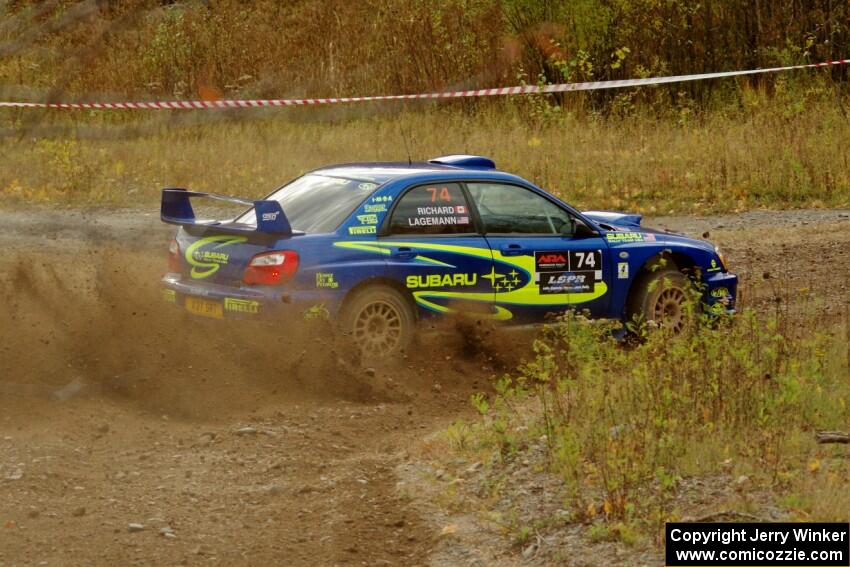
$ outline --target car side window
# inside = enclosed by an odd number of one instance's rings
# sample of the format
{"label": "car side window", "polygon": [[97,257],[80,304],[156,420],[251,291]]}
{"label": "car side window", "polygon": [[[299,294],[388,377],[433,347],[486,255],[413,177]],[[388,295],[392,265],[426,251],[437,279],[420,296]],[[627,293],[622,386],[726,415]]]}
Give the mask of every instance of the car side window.
{"label": "car side window", "polygon": [[474,182],[466,184],[477,209],[486,233],[495,234],[521,234],[554,235],[561,234],[570,223],[570,214],[547,199],[528,189],[510,184]]}
{"label": "car side window", "polygon": [[475,230],[469,213],[468,204],[460,185],[453,183],[439,183],[416,187],[406,192],[395,206],[390,223],[390,233],[397,235],[431,235],[469,233]]}

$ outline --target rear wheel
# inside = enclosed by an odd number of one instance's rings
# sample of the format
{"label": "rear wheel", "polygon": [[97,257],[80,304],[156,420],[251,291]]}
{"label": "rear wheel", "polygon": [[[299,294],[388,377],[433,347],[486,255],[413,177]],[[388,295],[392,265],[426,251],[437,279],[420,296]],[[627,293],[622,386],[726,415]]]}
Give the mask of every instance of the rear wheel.
{"label": "rear wheel", "polygon": [[414,311],[408,300],[396,289],[381,285],[374,285],[357,292],[345,306],[342,320],[344,331],[350,334],[355,343],[364,354],[382,357],[391,356],[405,349],[411,341],[415,319]]}
{"label": "rear wheel", "polygon": [[652,322],[663,328],[668,329],[675,333],[681,332],[689,320],[690,312],[687,307],[691,285],[687,277],[675,268],[667,268],[652,272],[646,272],[635,283],[635,287],[631,296],[627,313],[628,321],[638,320],[648,322]]}

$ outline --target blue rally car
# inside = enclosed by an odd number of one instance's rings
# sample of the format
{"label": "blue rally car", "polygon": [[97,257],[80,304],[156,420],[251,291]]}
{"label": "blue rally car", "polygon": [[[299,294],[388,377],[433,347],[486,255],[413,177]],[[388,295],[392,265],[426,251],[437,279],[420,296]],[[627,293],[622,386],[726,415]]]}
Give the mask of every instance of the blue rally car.
{"label": "blue rally car", "polygon": [[[163,278],[165,298],[198,315],[213,317],[282,317],[314,308],[330,314],[367,354],[384,356],[406,348],[420,318],[451,313],[470,313],[514,324],[542,322],[547,314],[571,308],[586,310],[594,317],[630,320],[635,317],[677,330],[685,323],[684,303],[690,283],[699,281],[705,307],[711,312],[734,311],[737,277],[728,272],[723,256],[710,243],[640,226],[641,215],[601,212],[580,212],[522,178],[497,170],[492,160],[476,156],[447,156],[420,163],[365,163],[337,165],[315,170],[281,187],[263,200],[251,201],[177,189],[162,190],[161,219],[181,226],[169,249],[169,273]],[[251,208],[231,221],[197,220],[189,199],[203,197],[243,204]]]}

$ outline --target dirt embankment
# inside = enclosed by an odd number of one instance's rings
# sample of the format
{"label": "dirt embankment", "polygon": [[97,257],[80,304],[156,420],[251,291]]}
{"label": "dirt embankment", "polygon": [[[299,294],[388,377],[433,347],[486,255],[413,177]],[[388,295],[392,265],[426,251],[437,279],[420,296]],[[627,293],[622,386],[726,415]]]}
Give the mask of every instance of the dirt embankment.
{"label": "dirt embankment", "polygon": [[[468,399],[516,357],[496,360],[487,349],[470,348],[466,328],[423,341],[407,359],[377,367],[362,361],[318,322],[288,332],[263,324],[228,327],[187,318],[160,300],[157,283],[170,230],[149,213],[1,213],[0,305],[0,565],[125,564],[423,564],[464,558],[439,538],[441,519],[396,470],[410,459],[408,449],[428,433],[469,412]],[[705,232],[728,252],[733,269],[741,273],[744,302],[762,309],[773,308],[792,295],[810,294],[814,307],[828,314],[833,304],[850,301],[850,215],[845,211],[797,211],[696,219],[652,219],[647,223],[699,235]],[[497,335],[490,342],[509,343]]]}

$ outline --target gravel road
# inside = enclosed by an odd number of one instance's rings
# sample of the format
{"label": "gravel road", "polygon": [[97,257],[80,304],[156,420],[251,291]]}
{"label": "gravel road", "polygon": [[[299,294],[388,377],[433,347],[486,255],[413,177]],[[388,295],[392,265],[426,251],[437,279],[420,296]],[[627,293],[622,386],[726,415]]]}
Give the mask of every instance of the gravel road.
{"label": "gravel road", "polygon": [[[412,451],[427,435],[470,413],[468,398],[511,363],[483,349],[472,353],[460,346],[460,332],[449,329],[407,359],[369,368],[318,326],[285,340],[274,329],[228,330],[177,317],[159,304],[156,285],[170,231],[151,211],[43,211],[0,211],[0,289],[5,297],[0,326],[0,565],[151,564],[429,565],[468,564],[467,555],[452,556],[452,546],[440,538],[442,517],[399,470],[411,465]],[[797,296],[810,296],[825,316],[850,302],[850,211],[802,210],[705,217],[665,217],[644,220],[645,224],[709,238],[726,250],[733,270],[741,274],[743,303],[764,310]],[[507,544],[501,553],[506,565],[522,559]]]}

